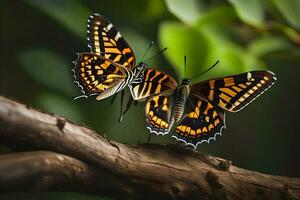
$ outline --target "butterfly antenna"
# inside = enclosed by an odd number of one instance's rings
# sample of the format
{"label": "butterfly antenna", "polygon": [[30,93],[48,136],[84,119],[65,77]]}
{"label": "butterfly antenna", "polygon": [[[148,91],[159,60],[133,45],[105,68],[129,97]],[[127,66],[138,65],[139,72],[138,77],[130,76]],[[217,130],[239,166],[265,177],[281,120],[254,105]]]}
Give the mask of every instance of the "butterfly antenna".
{"label": "butterfly antenna", "polygon": [[193,77],[193,78],[190,79],[193,80],[194,79],[201,76],[210,70],[214,67],[219,63],[219,61],[215,61],[217,62],[209,68],[205,70],[205,71],[198,75]]}
{"label": "butterfly antenna", "polygon": [[187,60],[186,62],[186,54],[184,57],[184,78],[188,77],[186,75]]}
{"label": "butterfly antenna", "polygon": [[142,62],[144,58],[154,44],[154,43],[152,40],[151,42],[147,49],[142,57],[141,62]]}
{"label": "butterfly antenna", "polygon": [[165,48],[161,50],[156,54],[146,59],[145,58],[145,62],[147,60],[153,59],[152,58],[157,56],[161,54],[166,50],[168,49],[166,48]]}

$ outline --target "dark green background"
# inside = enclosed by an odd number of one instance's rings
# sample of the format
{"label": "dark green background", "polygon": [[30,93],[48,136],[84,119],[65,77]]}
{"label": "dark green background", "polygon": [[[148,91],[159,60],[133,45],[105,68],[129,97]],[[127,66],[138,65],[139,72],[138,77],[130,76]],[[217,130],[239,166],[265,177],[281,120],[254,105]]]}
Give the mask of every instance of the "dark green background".
{"label": "dark green background", "polygon": [[[231,160],[235,165],[248,169],[278,175],[300,177],[299,146],[299,91],[300,60],[299,51],[300,37],[298,33],[300,26],[300,1],[260,0],[247,1],[233,0],[228,1],[220,0],[207,1],[159,0],[102,1],[66,0],[32,0],[16,1],[2,0],[0,4],[1,27],[0,32],[0,53],[1,57],[0,72],[0,94],[19,100],[45,111],[62,115],[72,120],[92,128],[112,139],[124,143],[134,144],[146,141],[149,132],[145,129],[143,103],[131,109],[125,117],[122,123],[118,123],[119,97],[112,106],[109,99],[100,102],[92,98],[73,101],[70,98],[80,94],[80,90],[72,84],[72,74],[70,70],[73,66],[72,61],[76,59],[76,52],[88,51],[86,40],[86,20],[91,13],[97,12],[109,19],[119,30],[134,50],[137,60],[140,60],[151,40],[155,41],[156,45],[146,57],[149,57],[165,47],[169,49],[163,54],[147,61],[150,66],[168,73],[177,78],[183,78],[183,56],[187,55],[187,75],[191,77],[200,73],[213,64],[217,59],[221,62],[197,81],[213,77],[233,74],[258,69],[267,69],[276,73],[278,80],[273,87],[241,112],[226,115],[227,129],[223,135],[210,144],[199,145],[197,150]],[[81,194],[59,193],[18,194],[0,194],[0,199],[102,199],[104,198]],[[153,136],[151,142],[176,142],[168,136]]]}

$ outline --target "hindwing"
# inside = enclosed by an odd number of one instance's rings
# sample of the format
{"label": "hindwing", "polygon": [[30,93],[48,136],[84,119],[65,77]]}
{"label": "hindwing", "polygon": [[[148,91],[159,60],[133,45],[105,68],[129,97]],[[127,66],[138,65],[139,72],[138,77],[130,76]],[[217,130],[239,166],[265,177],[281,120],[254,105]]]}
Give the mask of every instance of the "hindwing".
{"label": "hindwing", "polygon": [[176,127],[174,132],[172,136],[177,139],[195,147],[196,148],[198,144],[205,142],[209,143],[210,140],[215,140],[217,135],[221,135],[222,128],[225,128],[225,116],[223,110],[217,106],[215,106],[209,102],[205,101],[194,95],[190,94],[186,103],[185,107],[185,111],[183,116],[180,121]]}
{"label": "hindwing", "polygon": [[101,56],[95,54],[89,53],[78,53],[78,58],[75,62],[75,68],[73,69],[75,81],[74,82],[78,84],[81,88],[84,95],[86,97],[94,95],[99,95],[103,92],[117,83],[123,82],[127,75],[125,74],[117,67],[108,60],[106,59],[101,59]]}
{"label": "hindwing", "polygon": [[147,101],[145,109],[146,119],[146,123],[148,130],[149,128],[150,133],[154,133],[158,135],[160,134],[164,135],[168,133],[171,127],[170,126],[170,120],[173,101],[173,95],[169,95],[167,96],[156,96],[151,99],[151,100]]}

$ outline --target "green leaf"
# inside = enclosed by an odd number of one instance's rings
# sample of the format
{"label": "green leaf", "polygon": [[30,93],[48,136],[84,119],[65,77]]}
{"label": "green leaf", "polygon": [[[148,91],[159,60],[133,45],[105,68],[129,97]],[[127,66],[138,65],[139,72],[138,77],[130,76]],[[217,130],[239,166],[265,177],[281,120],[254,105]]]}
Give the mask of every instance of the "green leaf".
{"label": "green leaf", "polygon": [[55,54],[55,53],[45,49],[32,49],[21,52],[18,56],[19,62],[21,63],[21,67],[35,80],[39,83],[44,85],[52,89],[59,90],[57,91],[63,92],[68,95],[74,94],[75,89],[72,83],[73,82],[72,77],[71,69],[73,66],[73,64],[64,60],[60,55]]}
{"label": "green leaf", "polygon": [[192,23],[198,19],[200,15],[201,11],[201,7],[202,7],[199,1],[193,0],[186,0],[188,1],[180,0],[166,0],[166,3],[168,10],[181,20],[186,23]]}
{"label": "green leaf", "polygon": [[235,22],[235,21],[237,18],[237,16],[232,7],[227,5],[228,6],[220,6],[216,7],[213,9],[211,9],[200,16],[195,25],[195,26],[199,27],[203,25],[206,26],[209,24],[212,24],[225,27],[226,28],[227,27],[228,29],[229,24]]}
{"label": "green leaf", "polygon": [[159,34],[160,45],[168,48],[165,54],[167,58],[172,65],[175,69],[180,78],[184,78],[184,56],[187,56],[187,77],[191,77],[200,73],[204,70],[206,61],[207,53],[207,41],[203,34],[190,27],[177,23],[167,22],[160,25]]}
{"label": "green leaf", "polygon": [[251,42],[248,48],[250,52],[258,57],[262,57],[268,54],[278,51],[286,50],[290,50],[294,51],[295,50],[293,46],[285,39],[281,37],[268,35],[270,36],[266,36],[258,38]]}
{"label": "green leaf", "polygon": [[222,48],[217,48],[211,51],[210,50],[210,54],[208,58],[210,61],[207,65],[207,66],[211,66],[216,60],[219,60],[219,63],[217,67],[207,74],[206,73],[205,78],[213,78],[217,77],[230,75],[240,73],[244,71],[245,71],[245,67],[243,58],[241,57],[242,51],[241,49],[230,48],[226,47],[220,47]]}
{"label": "green leaf", "polygon": [[66,99],[61,96],[56,95],[48,93],[44,93],[36,97],[34,101],[35,106],[36,106],[43,110],[47,112],[56,114],[67,118],[76,122],[82,122],[83,120],[82,116],[80,111],[74,102],[71,98],[67,99]]}
{"label": "green leaf", "polygon": [[206,68],[210,66],[218,60],[221,62],[216,67],[204,76],[211,78],[219,76],[229,75],[242,72],[245,70],[245,67],[243,59],[244,52],[243,48],[236,43],[232,42],[230,38],[227,33],[227,30],[223,27],[209,23],[207,24],[202,24],[201,26],[197,27],[199,32],[203,34],[207,40],[208,45],[206,63],[204,64]]}
{"label": "green leaf", "polygon": [[81,37],[85,37],[86,33],[86,22],[88,17],[91,13],[91,11],[83,6],[79,1],[75,0],[50,0],[52,1],[44,0],[24,0],[24,1],[33,6],[37,8],[46,14],[60,23],[72,32]]}
{"label": "green leaf", "polygon": [[281,13],[285,18],[288,22],[289,24],[298,29],[300,29],[300,11],[299,13],[300,7],[300,1],[298,0],[273,0],[274,3]]}
{"label": "green leaf", "polygon": [[233,6],[241,20],[248,24],[253,25],[251,26],[262,27],[263,25],[264,17],[264,13],[261,0],[229,0],[229,1]]}

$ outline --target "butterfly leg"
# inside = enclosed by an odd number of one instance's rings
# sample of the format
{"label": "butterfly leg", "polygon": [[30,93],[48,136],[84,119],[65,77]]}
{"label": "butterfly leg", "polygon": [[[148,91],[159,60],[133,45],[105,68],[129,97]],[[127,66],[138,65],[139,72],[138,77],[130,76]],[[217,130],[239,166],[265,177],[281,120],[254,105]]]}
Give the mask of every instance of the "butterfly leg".
{"label": "butterfly leg", "polygon": [[112,98],[110,104],[113,104],[116,98],[119,93],[116,93]]}
{"label": "butterfly leg", "polygon": [[120,117],[119,123],[120,122],[121,122],[123,117],[125,114],[126,113],[127,113],[131,106],[134,100],[132,97],[130,97],[127,103],[126,109],[125,109]]}
{"label": "butterfly leg", "polygon": [[122,90],[121,93],[121,100],[120,111],[119,122],[121,122],[123,118],[123,104],[125,92],[125,90]]}
{"label": "butterfly leg", "polygon": [[151,138],[152,134],[153,133],[149,133],[148,140],[147,138],[147,143],[150,143]]}

